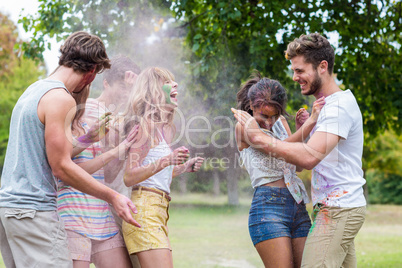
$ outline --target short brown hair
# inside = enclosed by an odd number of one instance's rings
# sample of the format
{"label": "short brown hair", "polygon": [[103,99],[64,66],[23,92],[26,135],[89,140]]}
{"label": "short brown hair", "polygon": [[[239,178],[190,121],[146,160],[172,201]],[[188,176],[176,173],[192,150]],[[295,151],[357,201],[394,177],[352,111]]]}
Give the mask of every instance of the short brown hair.
{"label": "short brown hair", "polygon": [[302,35],[298,38],[288,44],[285,54],[286,59],[290,60],[294,57],[299,56],[304,56],[305,62],[313,64],[315,70],[321,62],[321,61],[326,60],[328,63],[328,70],[329,74],[332,74],[333,70],[335,55],[334,49],[326,38],[321,35],[317,33],[313,33],[306,35]]}
{"label": "short brown hair", "polygon": [[109,85],[113,85],[116,81],[124,81],[125,77],[125,72],[127,71],[131,71],[138,75],[139,75],[141,71],[140,67],[136,64],[129,58],[125,56],[118,55],[118,56],[112,58],[111,61],[111,68],[105,71],[103,75],[103,78],[107,81]]}
{"label": "short brown hair", "polygon": [[90,34],[83,31],[79,31],[72,34],[66,39],[64,43],[60,48],[61,55],[59,59],[59,65],[68,67],[73,68],[75,72],[85,73],[89,72],[95,69],[95,73],[99,73],[106,69],[110,68],[110,61],[106,52],[104,44],[98,36]]}

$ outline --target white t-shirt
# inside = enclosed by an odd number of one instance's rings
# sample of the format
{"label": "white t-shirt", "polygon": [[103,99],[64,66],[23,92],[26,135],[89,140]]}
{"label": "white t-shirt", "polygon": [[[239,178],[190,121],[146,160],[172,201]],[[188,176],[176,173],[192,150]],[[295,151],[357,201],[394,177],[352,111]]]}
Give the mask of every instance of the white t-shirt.
{"label": "white t-shirt", "polygon": [[311,133],[312,136],[314,132],[325,132],[337,135],[341,138],[338,144],[313,170],[311,190],[312,194],[313,204],[320,203],[328,206],[345,207],[358,207],[366,205],[366,201],[364,196],[362,187],[366,182],[363,176],[362,166],[363,138],[363,126],[361,113],[355,98],[350,90],[337,92],[325,98],[326,103],[320,113],[316,125]]}

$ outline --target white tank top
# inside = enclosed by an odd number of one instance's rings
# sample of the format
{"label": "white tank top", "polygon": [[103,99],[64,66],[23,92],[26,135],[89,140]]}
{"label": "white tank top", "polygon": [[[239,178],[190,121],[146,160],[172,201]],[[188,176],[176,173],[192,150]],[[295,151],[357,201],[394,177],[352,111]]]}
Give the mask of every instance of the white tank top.
{"label": "white tank top", "polygon": [[[165,168],[159,172],[140,183],[134,186],[142,186],[151,188],[155,188],[163,191],[170,194],[170,185],[172,181],[173,165]],[[142,166],[151,165],[160,158],[170,154],[172,151],[169,146],[161,134],[162,139],[159,144],[155,147],[150,149],[147,155],[142,162]]]}
{"label": "white tank top", "polygon": [[[248,171],[253,188],[284,178],[285,184],[297,203],[304,201],[305,204],[310,202],[304,185],[300,178],[297,177],[295,165],[290,164],[279,158],[274,157],[273,155],[264,153],[250,146],[240,151],[240,165]],[[275,122],[272,131],[262,130],[268,135],[277,139],[283,140],[287,138],[288,136],[287,132],[280,119]]]}

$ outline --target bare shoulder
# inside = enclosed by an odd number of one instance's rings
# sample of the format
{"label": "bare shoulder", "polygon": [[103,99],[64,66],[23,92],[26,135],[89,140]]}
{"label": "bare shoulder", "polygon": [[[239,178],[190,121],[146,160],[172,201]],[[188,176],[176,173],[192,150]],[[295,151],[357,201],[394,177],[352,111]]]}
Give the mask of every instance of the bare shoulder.
{"label": "bare shoulder", "polygon": [[143,153],[147,154],[151,146],[150,137],[146,130],[141,127],[139,127],[135,143],[131,146],[130,151],[130,153],[136,153],[140,152],[142,155]]}
{"label": "bare shoulder", "polygon": [[52,105],[57,106],[60,108],[66,107],[70,107],[75,106],[75,101],[73,97],[69,94],[67,93],[65,89],[61,88],[56,88],[49,91],[45,94],[44,94],[39,103],[39,105],[46,104],[46,106],[48,105]]}
{"label": "bare shoulder", "polygon": [[292,135],[292,133],[290,129],[289,125],[286,119],[282,114],[280,117],[280,119],[288,134],[288,136]]}
{"label": "bare shoulder", "polygon": [[43,96],[39,102],[37,110],[38,116],[41,122],[44,123],[48,120],[46,115],[51,115],[51,117],[57,118],[59,114],[61,116],[66,116],[68,113],[75,114],[76,110],[76,104],[74,98],[69,94],[62,88],[56,88],[49,91],[45,94]]}

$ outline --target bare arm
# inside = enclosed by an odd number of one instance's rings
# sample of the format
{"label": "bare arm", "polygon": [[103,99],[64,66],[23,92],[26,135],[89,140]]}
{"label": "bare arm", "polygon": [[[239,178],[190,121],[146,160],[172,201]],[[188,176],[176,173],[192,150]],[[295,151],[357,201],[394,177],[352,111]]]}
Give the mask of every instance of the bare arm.
{"label": "bare arm", "polygon": [[184,147],[181,147],[175,150],[170,154],[164,157],[160,158],[154,162],[147,165],[141,165],[144,159],[148,153],[150,149],[151,145],[150,139],[144,135],[143,131],[140,128],[139,140],[131,146],[128,157],[124,175],[124,182],[127,187],[130,187],[139,183],[145,180],[159,172],[165,168],[171,165],[177,165],[182,163],[189,157],[188,149]]}
{"label": "bare arm", "polygon": [[238,110],[232,109],[236,117],[242,128],[242,133],[245,135],[244,140],[251,146],[263,152],[276,154],[279,157],[284,158],[286,162],[308,169],[314,168],[327,154],[333,150],[341,138],[336,135],[324,132],[315,132],[307,144],[303,143],[291,143],[275,139],[264,133],[259,129],[256,121],[247,112]]}
{"label": "bare arm", "polygon": [[[113,183],[120,171],[122,170],[127,157],[128,157],[128,152],[129,148],[128,147],[127,153],[124,157],[120,157],[112,159],[110,162],[106,163],[105,167],[104,168],[104,175],[105,181],[108,185],[109,184]],[[106,136],[102,141],[101,139],[101,148],[103,152],[106,152],[112,150],[118,146],[122,137],[119,135],[119,131],[120,130],[115,127],[111,127],[110,130]]]}
{"label": "bare arm", "polygon": [[[289,126],[287,122],[286,118],[282,117],[281,120],[281,121],[285,128],[288,134],[288,136],[291,136],[292,134]],[[299,166],[296,166],[296,171],[299,172],[303,171],[303,168]]]}
{"label": "bare arm", "polygon": [[116,147],[102,154],[95,158],[85,162],[78,164],[78,165],[90,174],[92,174],[113,160],[125,159],[127,154],[128,150],[135,141],[136,136],[138,131],[138,126],[135,126],[130,132],[126,139],[122,142]]}
{"label": "bare arm", "polygon": [[318,117],[319,114],[321,110],[325,103],[325,99],[326,98],[322,97],[321,98],[316,100],[313,105],[312,111],[312,115],[298,128],[296,132],[288,137],[285,141],[290,142],[303,142],[308,137],[310,133],[313,129],[316,124]]}
{"label": "bare arm", "polygon": [[46,149],[49,163],[55,176],[59,178],[64,182],[81,191],[106,201],[114,206],[118,214],[126,221],[134,225],[139,226],[137,222],[132,218],[131,212],[136,213],[136,209],[131,200],[117,193],[96,180],[71,160],[72,145],[71,123],[76,110],[74,99],[66,93],[64,89],[53,89],[43,96],[38,106],[38,113],[39,119],[45,124],[45,137]]}
{"label": "bare arm", "polygon": [[108,112],[107,112],[98,119],[97,120],[90,128],[87,133],[73,140],[73,146],[72,157],[76,156],[94,143],[99,141],[103,139],[108,132],[109,130],[109,125],[110,119],[109,115],[112,113]]}
{"label": "bare arm", "polygon": [[204,161],[204,158],[200,157],[195,157],[190,159],[183,164],[178,165],[174,166],[172,176],[173,178],[184,173],[188,172],[195,172],[199,171]]}

